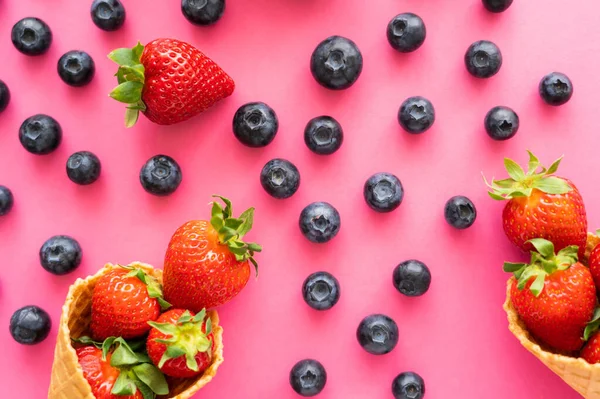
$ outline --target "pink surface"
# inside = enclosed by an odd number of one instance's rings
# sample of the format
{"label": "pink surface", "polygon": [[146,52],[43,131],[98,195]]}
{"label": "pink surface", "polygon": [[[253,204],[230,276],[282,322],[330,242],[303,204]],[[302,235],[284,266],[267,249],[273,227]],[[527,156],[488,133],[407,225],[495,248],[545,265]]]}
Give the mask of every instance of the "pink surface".
{"label": "pink surface", "polygon": [[[589,0],[567,8],[563,0],[516,1],[508,12],[498,15],[486,13],[478,0],[445,1],[441,0],[230,0],[224,18],[213,28],[194,27],[182,17],[177,1],[125,0],[128,18],[123,31],[105,33],[94,27],[88,14],[90,1],[66,0],[59,2],[23,0],[0,2],[0,77],[12,89],[12,103],[0,117],[0,183],[12,188],[16,204],[11,214],[0,219],[0,340],[4,342],[0,364],[2,397],[36,399],[46,397],[60,308],[68,288],[76,277],[91,275],[106,262],[146,261],[160,267],[169,237],[183,221],[208,216],[210,195],[217,192],[233,199],[238,211],[256,206],[256,223],[251,238],[266,247],[259,257],[261,277],[251,281],[240,296],[219,310],[225,330],[226,361],[213,382],[197,398],[297,398],[288,383],[288,371],[297,360],[312,356],[326,365],[329,381],[320,398],[391,398],[390,383],[400,371],[415,370],[426,379],[428,399],[481,398],[492,399],[577,398],[574,392],[522,348],[507,329],[502,306],[507,276],[501,271],[502,261],[522,258],[503,237],[500,221],[501,206],[488,198],[480,174],[503,176],[502,156],[526,161],[526,149],[532,149],[546,164],[565,153],[562,174],[576,181],[587,204],[591,229],[600,221],[600,193],[590,171],[597,167],[598,66],[600,45],[599,5]],[[165,36],[190,41],[216,60],[238,83],[234,95],[200,117],[175,127],[156,127],[144,119],[131,131],[121,126],[124,107],[106,96],[115,84],[113,64],[105,57],[110,50]],[[324,90],[312,79],[308,66],[310,54],[318,42],[332,34],[346,35],[358,44],[365,59],[364,72],[354,87],[341,93]],[[237,107],[250,100],[270,103],[280,118],[280,133],[267,149],[248,149],[237,142],[231,131],[231,119]],[[342,214],[342,230],[335,240],[319,247],[302,238],[296,222],[302,207],[315,200],[331,201]],[[43,158],[30,155],[20,145],[16,134],[23,119],[37,113],[47,113],[63,124],[64,142],[56,152]],[[174,157],[183,168],[183,183],[173,197],[157,198],[144,193],[138,181],[139,168],[148,158],[160,152]],[[365,315],[377,312],[389,314],[399,324],[400,342],[394,352],[381,358],[366,354],[356,342],[355,328]],[[43,241],[54,234],[70,234],[80,241],[84,252],[83,264],[75,273],[61,278],[48,274],[39,266],[38,251]],[[50,338],[36,347],[13,344],[7,330],[12,311],[27,304],[41,305],[55,321]],[[406,193],[402,206],[393,214],[377,215],[364,204],[361,187],[368,176],[377,171],[394,172],[403,182]],[[272,157],[285,157],[297,164],[303,176],[300,190],[289,200],[277,201],[265,195],[257,179],[262,166]],[[54,42],[48,55],[37,58],[24,57],[13,48],[9,38],[12,25],[24,16],[39,16],[53,28]],[[340,120],[347,135],[342,149],[331,157],[316,157],[304,146],[302,132],[308,119],[326,113]],[[407,11],[418,13],[427,24],[428,37],[422,49],[406,56],[394,52],[386,41],[385,28],[392,16]],[[333,310],[319,314],[305,305],[299,292],[305,276],[317,270],[328,270],[340,279],[343,297]],[[431,290],[422,298],[404,299],[391,285],[391,272],[398,263],[411,257],[427,262],[434,276]],[[504,54],[504,64],[498,76],[486,81],[472,79],[464,69],[463,54],[471,42],[481,39],[495,40]],[[397,125],[396,112],[401,102],[410,95],[428,96],[436,108],[437,120],[433,128],[422,136],[409,136]],[[62,84],[55,70],[60,54],[75,48],[88,51],[96,61],[98,74],[90,86],[77,89]],[[515,138],[505,143],[492,142],[482,129],[483,116],[495,105],[512,106],[521,116],[521,129]],[[92,186],[82,188],[68,181],[64,169],[68,155],[77,150],[92,150],[102,159],[102,178]],[[536,89],[541,76],[556,69],[571,76],[576,92],[569,104],[555,109],[542,104]],[[480,211],[473,228],[458,233],[445,224],[442,211],[446,199],[459,193],[470,197]]]}

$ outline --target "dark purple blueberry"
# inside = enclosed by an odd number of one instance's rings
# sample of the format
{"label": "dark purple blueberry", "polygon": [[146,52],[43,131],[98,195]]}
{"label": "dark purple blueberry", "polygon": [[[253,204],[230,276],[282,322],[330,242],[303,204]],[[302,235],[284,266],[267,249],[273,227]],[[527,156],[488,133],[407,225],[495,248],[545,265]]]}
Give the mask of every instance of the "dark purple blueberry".
{"label": "dark purple blueberry", "polygon": [[305,207],[301,213],[299,221],[299,225],[303,235],[310,241],[314,243],[326,243],[335,237],[339,232],[341,225],[341,220],[340,215],[336,209],[330,204],[326,202],[316,202]]}
{"label": "dark purple blueberry", "polygon": [[156,155],[148,160],[141,169],[140,174],[140,182],[145,191],[156,196],[167,196],[175,192],[179,186],[182,180],[182,173],[180,167],[174,159],[165,155]]}
{"label": "dark purple blueberry", "polygon": [[25,345],[34,345],[40,343],[46,339],[50,332],[52,324],[51,319],[47,312],[37,306],[26,306],[15,311],[11,317],[9,330],[12,337],[17,343]]}
{"label": "dark purple blueberry", "polygon": [[10,189],[5,186],[0,185],[0,216],[3,216],[9,213],[13,207],[14,201],[13,195]]}
{"label": "dark purple blueberry", "polygon": [[57,66],[57,70],[60,78],[67,84],[74,87],[81,87],[90,83],[95,74],[95,63],[89,54],[85,52],[77,50],[66,52],[59,60]]}
{"label": "dark purple blueberry", "polygon": [[329,116],[320,116],[310,120],[307,125],[304,132],[304,140],[308,148],[313,152],[319,155],[330,155],[337,151],[341,146],[343,142],[343,131],[341,125],[333,118]]}
{"label": "dark purple blueberry", "polygon": [[10,90],[4,81],[0,80],[0,113],[4,111],[7,107],[10,102],[11,96]]}
{"label": "dark purple blueberry", "polygon": [[540,82],[539,87],[539,91],[540,95],[544,101],[546,103],[553,106],[558,106],[564,104],[569,101],[573,94],[573,85],[570,79],[565,74],[558,72],[552,72],[544,77]]}
{"label": "dark purple blueberry", "polygon": [[30,56],[36,56],[44,54],[47,52],[52,42],[53,35],[49,27],[45,22],[38,18],[29,17],[20,20],[13,26],[11,34],[11,39],[14,46],[20,53]]}
{"label": "dark purple blueberry", "polygon": [[339,301],[340,295],[340,288],[338,280],[332,275],[326,272],[316,272],[307,277],[303,284],[302,291],[305,302],[312,308],[316,310],[326,310],[330,309]]}
{"label": "dark purple blueberry", "polygon": [[92,3],[90,12],[94,24],[99,28],[105,31],[115,31],[122,27],[126,19],[126,11],[120,0],[94,0]]}
{"label": "dark purple blueberry", "polygon": [[515,111],[508,107],[498,106],[493,108],[487,113],[484,121],[484,125],[487,133],[493,140],[502,141],[512,138],[517,132],[519,128],[519,118]]}
{"label": "dark purple blueberry", "polygon": [[352,40],[339,36],[331,36],[320,43],[313,52],[310,63],[311,72],[316,81],[324,87],[334,90],[341,90],[346,89],[353,85],[359,77],[362,71],[363,65],[363,60],[362,55],[356,44]]}
{"label": "dark purple blueberry", "polygon": [[424,295],[429,289],[431,282],[431,274],[427,266],[423,262],[412,259],[401,263],[393,270],[393,285],[402,294],[410,297],[414,297]]}
{"label": "dark purple blueberry", "polygon": [[289,381],[293,390],[301,396],[306,397],[310,397],[318,395],[324,388],[327,381],[327,374],[325,369],[321,363],[312,359],[307,359],[297,362],[290,371]]}
{"label": "dark purple blueberry", "polygon": [[489,11],[495,13],[499,13],[503,12],[509,8],[512,4],[514,0],[482,0],[482,2],[485,8]]}
{"label": "dark purple blueberry", "polygon": [[369,353],[376,355],[382,355],[391,352],[397,345],[399,337],[397,324],[388,316],[381,314],[373,314],[364,318],[359,325],[356,333],[359,344]]}
{"label": "dark purple blueberry", "polygon": [[395,399],[420,399],[424,398],[425,392],[425,384],[423,378],[415,372],[405,372],[400,374],[393,380],[392,387],[392,392]]}
{"label": "dark purple blueberry", "polygon": [[395,175],[388,173],[376,173],[367,180],[364,185],[363,193],[366,203],[374,210],[381,213],[385,213],[390,212],[399,207],[403,199],[404,193],[403,187],[400,181]]}
{"label": "dark purple blueberry", "polygon": [[101,165],[100,161],[96,155],[88,151],[80,151],[71,155],[67,161],[66,170],[69,179],[75,183],[81,185],[88,185],[94,182],[99,178],[101,171]]}
{"label": "dark purple blueberry", "polygon": [[469,198],[462,196],[454,196],[447,201],[445,205],[444,214],[446,221],[452,226],[458,229],[465,229],[471,226],[476,221],[477,214],[475,206]]}
{"label": "dark purple blueberry", "polygon": [[408,97],[403,103],[402,103],[398,112],[398,121],[405,131],[414,134],[419,134],[425,132],[432,126],[435,121],[435,110],[431,102],[425,98],[420,96]]}
{"label": "dark purple blueberry", "polygon": [[39,253],[40,263],[45,270],[56,275],[64,275],[72,272],[79,267],[82,259],[82,250],[78,241],[69,236],[63,235],[58,235],[50,238],[41,246]]}
{"label": "dark purple blueberry", "polygon": [[278,119],[273,109],[266,104],[261,102],[252,102],[244,105],[239,108],[235,114],[233,120],[233,131],[236,138],[243,144],[249,147],[257,148],[266,146],[273,141],[277,133],[279,126]]}
{"label": "dark purple blueberry", "polygon": [[426,36],[426,28],[422,19],[414,13],[404,13],[396,16],[389,23],[387,29],[387,37],[388,41],[393,48],[398,51],[404,53],[412,52],[416,50],[424,43]]}
{"label": "dark purple blueberry", "polygon": [[285,199],[290,197],[295,194],[299,187],[300,183],[300,173],[294,164],[284,159],[273,159],[264,166],[261,172],[260,177],[261,185],[268,194],[277,199]]}
{"label": "dark purple blueberry", "polygon": [[464,59],[465,64],[468,71],[471,75],[477,78],[489,78],[497,74],[501,67],[503,61],[501,52],[497,45],[490,41],[482,40],[474,43],[469,47],[465,54]]}
{"label": "dark purple blueberry", "polygon": [[21,124],[19,131],[19,139],[23,147],[30,153],[38,155],[45,155],[54,151],[60,144],[62,140],[62,129],[59,123],[53,118],[47,115],[39,114],[28,118]]}
{"label": "dark purple blueberry", "polygon": [[205,26],[213,24],[220,20],[224,13],[226,4],[224,0],[182,0],[181,5],[181,9],[183,14],[187,20],[196,25]]}

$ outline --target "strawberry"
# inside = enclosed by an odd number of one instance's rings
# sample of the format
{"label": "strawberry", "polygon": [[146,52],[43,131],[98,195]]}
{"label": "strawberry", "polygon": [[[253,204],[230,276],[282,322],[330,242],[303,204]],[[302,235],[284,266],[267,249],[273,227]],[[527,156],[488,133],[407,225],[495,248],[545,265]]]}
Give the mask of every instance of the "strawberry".
{"label": "strawberry", "polygon": [[112,336],[122,337],[126,339],[139,337],[147,333],[151,329],[147,322],[155,320],[159,317],[161,306],[165,308],[169,306],[167,302],[162,299],[162,288],[156,279],[148,275],[142,269],[127,267],[122,267],[113,270],[100,278],[93,290],[92,299],[90,328],[93,336],[96,340],[103,340]]}
{"label": "strawberry", "polygon": [[590,270],[577,261],[578,248],[574,246],[567,247],[555,254],[553,244],[549,241],[537,238],[529,241],[538,252],[532,251],[530,264],[514,263],[505,263],[504,268],[505,272],[513,272],[515,277],[511,287],[511,299],[514,307],[530,333],[542,342],[559,351],[572,352],[581,349],[584,342],[582,338],[587,324],[593,316],[596,303],[596,291]]}
{"label": "strawberry", "polygon": [[590,364],[600,363],[600,330],[599,332],[600,324],[600,308],[597,308],[594,313],[593,319],[588,323],[584,332],[584,340],[587,341],[585,345],[581,351],[580,356]]}
{"label": "strawberry", "polygon": [[513,160],[506,158],[504,163],[510,178],[503,180],[493,180],[489,194],[495,200],[508,200],[503,212],[503,225],[506,236],[519,248],[524,251],[530,251],[534,248],[527,242],[534,238],[544,238],[553,242],[557,251],[572,245],[578,246],[580,260],[584,256],[587,234],[587,224],[586,213],[582,198],[574,184],[565,178],[554,176],[562,159],[561,157],[547,169],[542,167],[539,172],[540,162],[532,153],[528,151],[530,159],[527,173]]}
{"label": "strawberry", "polygon": [[203,310],[197,314],[183,309],[172,309],[162,314],[156,322],[148,322],[152,327],[146,343],[148,354],[153,363],[166,375],[177,378],[189,378],[200,374],[209,367],[212,361],[212,353],[214,341],[212,333],[210,317],[205,319],[207,313]]}
{"label": "strawberry", "polygon": [[247,285],[251,272],[250,262],[254,265],[258,274],[258,267],[253,257],[255,252],[260,252],[261,248],[258,244],[242,242],[243,237],[252,228],[254,208],[249,209],[241,214],[239,218],[232,218],[232,205],[228,199],[216,196],[226,204],[225,209],[217,202],[213,202],[211,221],[192,220],[178,228],[171,239],[166,252],[163,278],[165,298],[177,308],[189,309],[198,312],[202,309],[215,307],[223,304],[235,297]]}
{"label": "strawberry", "polygon": [[90,385],[93,394],[96,399],[152,399],[159,395],[165,395],[169,393],[168,385],[164,375],[151,363],[149,357],[143,353],[135,352],[129,344],[121,338],[110,337],[103,342],[97,342],[88,337],[81,337],[73,342],[86,345],[77,348],[76,352],[84,377]]}
{"label": "strawberry", "polygon": [[[600,289],[600,245],[596,245],[592,250],[588,262],[589,268],[597,288]],[[595,233],[600,236],[600,229]]]}
{"label": "strawberry", "polygon": [[125,120],[127,127],[131,127],[137,122],[140,110],[151,121],[160,125],[170,125],[184,121],[202,112],[233,93],[235,86],[234,81],[213,61],[192,45],[178,40],[161,38],[153,41],[144,46],[140,43],[131,49],[123,48],[112,51],[108,57],[120,66],[116,74],[119,85],[109,94],[113,99],[128,104]]}

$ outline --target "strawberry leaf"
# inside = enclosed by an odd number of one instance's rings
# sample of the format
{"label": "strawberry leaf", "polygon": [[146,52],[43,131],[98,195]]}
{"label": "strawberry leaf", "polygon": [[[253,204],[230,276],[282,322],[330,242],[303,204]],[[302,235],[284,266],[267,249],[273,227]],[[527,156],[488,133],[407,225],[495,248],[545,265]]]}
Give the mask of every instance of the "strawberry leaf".
{"label": "strawberry leaf", "polygon": [[115,50],[108,54],[108,58],[116,63],[121,66],[133,66],[139,63],[139,56],[136,60],[136,55],[132,49],[125,48],[121,48]]}
{"label": "strawberry leaf", "polygon": [[535,173],[538,168],[540,164],[539,160],[531,151],[527,150],[527,151],[529,155],[528,169],[527,176],[531,176]]}
{"label": "strawberry leaf", "polygon": [[508,173],[511,178],[517,181],[521,181],[525,178],[525,174],[523,170],[520,165],[519,165],[514,161],[508,158],[505,158],[504,163],[506,169]]}
{"label": "strawberry leaf", "polygon": [[137,378],[151,389],[151,391],[158,395],[165,395],[169,393],[169,388],[166,380],[164,374],[159,371],[154,365],[147,363],[143,363],[133,367],[132,370]]}
{"label": "strawberry leaf", "polygon": [[72,342],[79,343],[85,345],[92,345],[99,349],[102,349],[103,343],[103,342],[94,341],[91,337],[87,336],[81,336],[83,337],[75,338],[71,338]]}
{"label": "strawberry leaf", "polygon": [[134,380],[129,372],[121,372],[118,377],[111,391],[111,393],[115,395],[122,396],[134,395],[137,391],[137,387]]}
{"label": "strawberry leaf", "polygon": [[141,82],[129,81],[120,84],[110,93],[110,97],[120,102],[128,104],[140,102],[143,88],[143,84]]}
{"label": "strawberry leaf", "polygon": [[543,273],[539,273],[533,283],[531,284],[530,289],[534,296],[538,297],[542,291],[544,286],[545,274]]}
{"label": "strawberry leaf", "polygon": [[600,308],[596,308],[592,319],[586,326],[584,333],[583,340],[588,341],[594,333],[596,333],[600,328]]}
{"label": "strawberry leaf", "polygon": [[548,169],[545,173],[548,175],[554,174],[557,171],[560,164],[563,158],[562,156],[554,162]]}
{"label": "strawberry leaf", "polygon": [[528,242],[532,244],[537,251],[538,252],[544,257],[547,258],[552,257],[554,254],[554,247],[553,243],[545,239],[540,238],[536,238],[528,241]]}
{"label": "strawberry leaf", "polygon": [[553,176],[549,176],[535,181],[533,187],[543,192],[550,194],[564,194],[572,191],[572,188],[567,181],[561,178]]}
{"label": "strawberry leaf", "polygon": [[114,367],[120,367],[133,365],[139,363],[142,359],[142,361],[146,361],[146,357],[139,357],[129,346],[122,338],[118,338],[114,341],[120,344],[114,351],[112,355],[110,364]]}

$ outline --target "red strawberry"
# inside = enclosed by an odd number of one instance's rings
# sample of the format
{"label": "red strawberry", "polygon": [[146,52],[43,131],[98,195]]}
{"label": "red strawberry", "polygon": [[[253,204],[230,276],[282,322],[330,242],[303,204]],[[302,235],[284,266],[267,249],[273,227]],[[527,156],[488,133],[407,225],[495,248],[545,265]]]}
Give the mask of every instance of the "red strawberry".
{"label": "red strawberry", "polygon": [[108,273],[100,278],[93,290],[91,312],[91,322],[90,326],[94,339],[101,340],[114,336],[128,339],[142,336],[149,331],[150,327],[146,322],[155,320],[159,317],[161,306],[165,307],[169,306],[162,298],[161,286],[156,279],[144,273],[141,269],[122,267]]}
{"label": "red strawberry", "polygon": [[[597,288],[600,289],[600,245],[596,245],[592,250],[590,254],[589,260],[588,262],[591,273]],[[600,235],[600,230],[596,233]]]}
{"label": "red strawberry", "polygon": [[211,328],[210,318],[205,318],[207,313],[203,310],[197,314],[183,309],[172,309],[162,314],[156,322],[148,322],[152,327],[146,344],[149,357],[156,366],[166,375],[178,378],[189,378],[200,374],[209,367],[212,362],[212,353],[214,341]]}
{"label": "red strawberry", "polygon": [[533,239],[529,241],[539,252],[532,252],[531,264],[505,263],[504,271],[513,272],[515,276],[511,289],[511,299],[514,307],[530,333],[549,346],[560,351],[571,352],[579,350],[583,345],[584,328],[593,316],[596,303],[596,291],[590,270],[577,261],[577,247],[570,246],[563,249],[555,255],[553,244],[545,239]]}
{"label": "red strawberry", "polygon": [[600,333],[599,329],[600,325],[600,308],[596,308],[593,319],[588,324],[584,332],[584,340],[587,341],[579,356],[591,364],[600,363]]}
{"label": "red strawberry", "polygon": [[[170,392],[164,375],[152,365],[146,355],[134,352],[127,342],[120,338],[110,338],[103,342],[95,342],[86,336],[73,341],[77,342],[96,345],[83,346],[76,349],[76,353],[85,378],[91,387],[92,393],[96,399],[141,399],[152,397],[156,394],[165,395]],[[114,345],[118,346],[113,351]]]}
{"label": "red strawberry", "polygon": [[529,151],[530,160],[527,174],[516,162],[506,158],[504,162],[510,178],[492,182],[489,193],[492,198],[498,200],[509,200],[503,211],[503,225],[505,233],[511,242],[524,251],[530,251],[534,248],[527,242],[534,238],[544,238],[553,242],[557,251],[572,245],[579,246],[579,257],[583,259],[587,236],[587,222],[585,209],[581,195],[573,183],[564,178],[554,176],[562,158],[554,162],[548,169],[544,168],[537,172],[540,165],[538,159]]}
{"label": "red strawberry", "polygon": [[261,248],[258,244],[242,242],[243,236],[251,230],[254,208],[247,209],[238,219],[232,218],[232,206],[228,199],[220,197],[227,206],[223,209],[219,203],[213,201],[212,216],[210,222],[202,220],[189,221],[176,230],[169,243],[165,258],[163,280],[165,297],[174,307],[188,309],[197,312],[204,308],[212,308],[223,304],[235,297],[247,285],[251,272],[250,263],[258,267],[253,257],[255,252],[260,252]]}
{"label": "red strawberry", "polygon": [[234,81],[213,61],[192,45],[178,40],[161,38],[153,41],[144,46],[139,43],[133,49],[121,48],[110,53],[108,57],[119,65],[117,76],[119,85],[109,95],[118,101],[128,104],[125,121],[128,128],[137,122],[140,110],[152,122],[162,125],[170,125],[184,121],[202,112],[233,93],[235,86]]}

